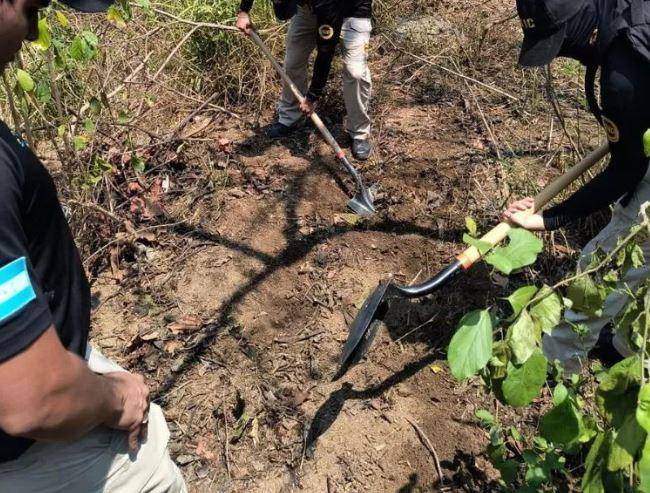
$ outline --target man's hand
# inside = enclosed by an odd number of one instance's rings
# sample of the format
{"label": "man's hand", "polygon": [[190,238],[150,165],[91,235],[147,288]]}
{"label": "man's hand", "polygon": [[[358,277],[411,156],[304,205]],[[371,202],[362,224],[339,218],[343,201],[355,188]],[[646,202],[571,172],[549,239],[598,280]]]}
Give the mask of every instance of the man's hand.
{"label": "man's hand", "polygon": [[539,214],[533,213],[534,203],[534,199],[529,197],[524,199],[511,203],[506,211],[504,211],[503,216],[504,220],[510,223],[511,225],[521,227],[528,230],[535,231],[541,231],[545,230],[543,217]]}
{"label": "man's hand", "polygon": [[134,452],[138,450],[141,437],[147,428],[149,405],[149,390],[143,377],[126,372],[113,372],[102,376],[107,379],[115,398],[115,411],[105,424],[108,427],[129,432],[128,442],[130,450]]}
{"label": "man's hand", "polygon": [[315,108],[315,103],[306,98],[300,103],[300,110],[307,116],[311,116],[313,112],[314,114]]}
{"label": "man's hand", "polygon": [[236,22],[236,27],[243,33],[247,35],[251,34],[252,27],[253,27],[248,13],[242,11],[238,14]]}

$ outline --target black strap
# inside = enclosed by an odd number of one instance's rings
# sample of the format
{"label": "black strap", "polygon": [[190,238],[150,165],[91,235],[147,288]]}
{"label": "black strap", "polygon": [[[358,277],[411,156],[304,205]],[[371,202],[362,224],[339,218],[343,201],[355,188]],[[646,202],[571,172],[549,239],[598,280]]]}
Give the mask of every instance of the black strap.
{"label": "black strap", "polygon": [[598,65],[589,65],[587,68],[585,78],[585,93],[589,109],[599,122],[601,126],[603,125],[602,118],[602,112],[595,93],[595,83],[596,77],[599,67]]}

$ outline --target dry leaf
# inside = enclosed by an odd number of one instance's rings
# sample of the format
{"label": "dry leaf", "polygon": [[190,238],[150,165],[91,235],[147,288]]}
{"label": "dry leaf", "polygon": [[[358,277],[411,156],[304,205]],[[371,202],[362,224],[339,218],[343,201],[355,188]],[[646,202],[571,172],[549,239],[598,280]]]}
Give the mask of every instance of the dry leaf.
{"label": "dry leaf", "polygon": [[193,331],[197,329],[201,326],[202,322],[200,318],[193,316],[187,316],[177,321],[172,323],[168,327],[171,332],[176,335]]}
{"label": "dry leaf", "polygon": [[195,450],[196,455],[205,460],[210,461],[215,460],[216,456],[212,448],[209,444],[212,440],[211,434],[207,436],[199,438],[197,443],[196,452]]}
{"label": "dry leaf", "polygon": [[436,364],[432,364],[431,366],[430,364],[430,368],[434,374],[438,374],[444,372],[444,369],[440,366]]}
{"label": "dry leaf", "polygon": [[173,355],[184,346],[183,345],[180,341],[170,340],[172,341],[166,341],[164,344],[164,350],[168,353],[172,355]]}
{"label": "dry leaf", "polygon": [[159,333],[158,331],[154,331],[140,336],[143,341],[148,342],[146,341],[151,341],[159,338]]}
{"label": "dry leaf", "polygon": [[252,422],[250,436],[252,437],[254,446],[257,446],[259,442],[259,422],[257,417],[255,417]]}

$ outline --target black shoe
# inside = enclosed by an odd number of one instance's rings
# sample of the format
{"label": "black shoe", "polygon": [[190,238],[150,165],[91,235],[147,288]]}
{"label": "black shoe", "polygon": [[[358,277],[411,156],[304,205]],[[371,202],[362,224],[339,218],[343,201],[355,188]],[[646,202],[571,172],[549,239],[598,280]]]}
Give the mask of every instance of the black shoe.
{"label": "black shoe", "polygon": [[269,126],[266,133],[269,138],[273,139],[277,139],[285,137],[289,135],[295,131],[295,126],[287,126],[279,122],[276,122]]}
{"label": "black shoe", "polygon": [[354,139],[352,146],[352,153],[355,158],[359,160],[364,161],[368,159],[371,155],[373,150],[372,145],[369,140]]}

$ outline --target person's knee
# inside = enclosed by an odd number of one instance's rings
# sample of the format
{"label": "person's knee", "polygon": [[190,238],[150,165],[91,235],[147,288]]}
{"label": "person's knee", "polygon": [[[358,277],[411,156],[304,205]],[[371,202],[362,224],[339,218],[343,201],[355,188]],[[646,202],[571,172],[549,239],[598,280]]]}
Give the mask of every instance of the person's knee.
{"label": "person's knee", "polygon": [[147,491],[154,493],[187,493],[187,486],[180,470],[169,456],[167,453],[156,470],[147,486]]}
{"label": "person's knee", "polygon": [[368,68],[367,63],[360,61],[350,61],[345,64],[345,74],[348,79],[355,81],[363,81],[367,79],[368,75]]}

